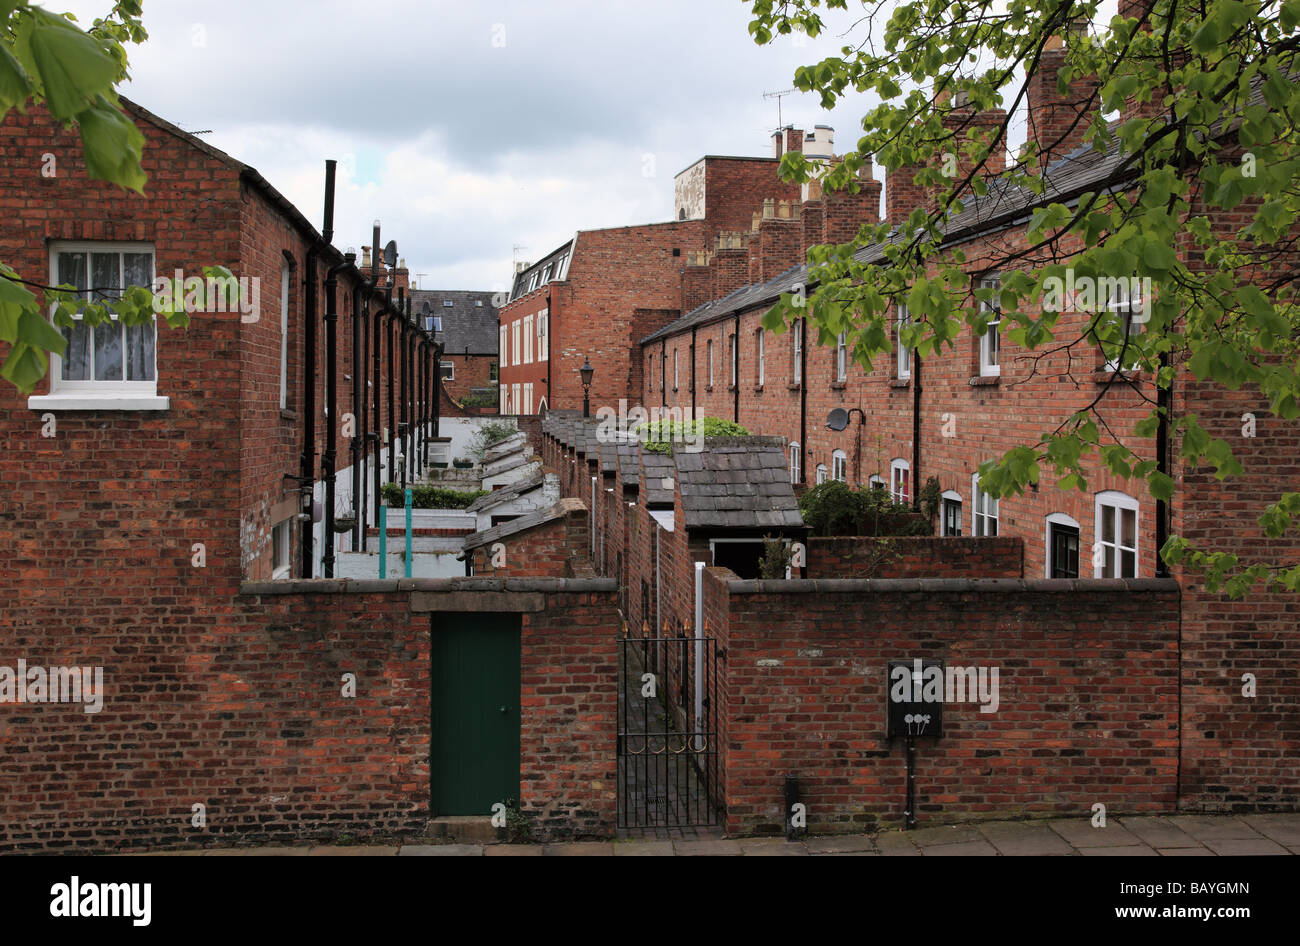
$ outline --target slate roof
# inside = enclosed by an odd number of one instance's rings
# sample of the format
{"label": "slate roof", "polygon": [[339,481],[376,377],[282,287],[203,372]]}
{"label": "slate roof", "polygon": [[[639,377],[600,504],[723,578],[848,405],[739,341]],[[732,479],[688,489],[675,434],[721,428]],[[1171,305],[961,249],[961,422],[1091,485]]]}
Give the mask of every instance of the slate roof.
{"label": "slate roof", "polygon": [[[464,356],[467,347],[471,356],[480,355],[496,356],[498,352],[498,310],[492,303],[494,294],[490,292],[451,290],[416,290],[410,291],[412,311],[419,322],[423,326],[424,305],[428,305],[428,314],[441,317],[442,331],[435,337],[444,343],[446,356]],[[444,304],[449,301],[453,304],[449,307]]]}
{"label": "slate roof", "polygon": [[514,499],[542,486],[545,480],[545,474],[542,470],[535,475],[492,492],[476,500],[467,507],[467,511],[477,512]]}
{"label": "slate roof", "polygon": [[616,444],[616,455],[620,476],[625,487],[639,488],[640,480],[640,474],[638,457],[639,453],[639,444],[633,441]]}
{"label": "slate roof", "polygon": [[[1083,193],[1103,187],[1118,187],[1133,176],[1134,171],[1124,168],[1119,144],[1116,140],[1107,152],[1094,151],[1089,144],[1078,147],[1044,170],[1042,178],[1046,186],[1041,196],[998,179],[990,180],[988,193],[984,197],[963,196],[964,209],[941,226],[944,247],[961,242],[975,235],[1028,220],[1033,208],[1052,202],[1067,203]],[[809,281],[807,265],[797,265],[764,283],[744,286],[719,299],[709,301],[643,338],[641,344],[648,344],[660,338],[709,323],[759,305],[771,305],[784,293],[793,291],[797,285],[815,285],[815,280]],[[862,263],[873,263],[883,258],[885,244],[872,244],[856,251],[853,258]],[[892,243],[901,238],[897,228],[888,239]]]}
{"label": "slate roof", "polygon": [[585,509],[582,503],[574,498],[562,498],[554,505],[547,509],[537,510],[491,528],[468,536],[464,543],[464,550],[469,550],[485,546],[509,536],[538,526],[576,511]]}
{"label": "slate roof", "polygon": [[780,439],[767,437],[707,438],[701,452],[676,451],[675,460],[686,528],[765,529],[802,529],[804,525],[796,502]]}
{"label": "slate roof", "polygon": [[515,275],[513,280],[510,300],[514,300],[528,294],[527,285],[533,273],[544,274],[546,265],[551,265],[551,272],[548,280],[544,282],[540,279],[534,291],[543,288],[548,282],[557,280],[560,270],[564,269],[567,276],[567,264],[561,265],[563,258],[571,254],[574,241],[571,239]]}
{"label": "slate roof", "polygon": [[644,483],[641,492],[646,507],[666,507],[670,508],[674,506],[674,488],[670,485],[665,487],[665,481],[674,482],[677,474],[673,458],[670,454],[641,451],[641,462],[644,469]]}

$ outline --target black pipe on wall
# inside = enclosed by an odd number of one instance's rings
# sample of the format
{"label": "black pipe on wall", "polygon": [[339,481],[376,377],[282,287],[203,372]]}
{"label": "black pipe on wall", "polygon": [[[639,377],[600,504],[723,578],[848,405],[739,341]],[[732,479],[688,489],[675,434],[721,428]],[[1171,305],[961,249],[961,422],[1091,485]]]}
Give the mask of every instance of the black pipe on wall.
{"label": "black pipe on wall", "polygon": [[[383,311],[382,306],[373,313],[373,343],[371,352],[373,389],[370,395],[373,401],[373,427],[369,436],[374,445],[373,502],[373,513],[377,526],[379,511],[382,501],[381,465],[382,451],[382,392],[380,388]],[[373,292],[377,290],[379,274],[379,251],[380,229],[377,220],[373,229],[372,246],[372,272],[370,283]]]}
{"label": "black pipe on wall", "polygon": [[313,578],[313,523],[311,519],[315,463],[315,373],[316,335],[315,326],[317,302],[316,298],[317,262],[321,244],[315,243],[308,250],[305,269],[303,319],[304,354],[303,367],[304,400],[303,409],[303,441],[300,462],[300,505],[303,498],[307,499],[306,508],[300,511],[308,513],[308,518],[300,521],[300,578]]}
{"label": "black pipe on wall", "polygon": [[808,464],[807,435],[807,395],[808,391],[806,319],[799,319],[800,346],[800,445],[801,453],[800,462],[799,481],[800,485],[806,485],[806,469]]}
{"label": "black pipe on wall", "polygon": [[361,435],[364,428],[365,415],[363,398],[362,375],[365,364],[361,349],[364,332],[362,321],[363,306],[362,301],[363,289],[359,286],[353,291],[352,322],[352,355],[353,359],[352,374],[353,435],[349,444],[349,453],[352,466],[352,514],[357,520],[351,532],[351,551],[359,550],[363,523],[361,515],[362,499],[361,463],[363,457],[364,441]]}
{"label": "black pipe on wall", "polygon": [[921,419],[922,374],[922,359],[917,351],[912,351],[911,356],[913,361],[911,382],[913,386],[913,442],[911,480],[910,488],[913,508],[919,510],[920,491]]}
{"label": "black pipe on wall", "polygon": [[[398,297],[399,329],[397,343],[400,366],[398,382],[399,409],[396,441],[401,443],[402,461],[400,484],[404,491],[408,481],[409,455],[407,442],[408,422],[408,402],[407,397],[408,375],[407,369],[408,335],[406,317],[406,304],[404,287],[398,287]],[[394,462],[396,462],[396,443],[394,449]]]}
{"label": "black pipe on wall", "polygon": [[734,380],[733,386],[734,390],[733,422],[739,425],[740,385],[740,314],[737,310],[734,321],[734,343],[732,353],[732,363],[730,367]]}

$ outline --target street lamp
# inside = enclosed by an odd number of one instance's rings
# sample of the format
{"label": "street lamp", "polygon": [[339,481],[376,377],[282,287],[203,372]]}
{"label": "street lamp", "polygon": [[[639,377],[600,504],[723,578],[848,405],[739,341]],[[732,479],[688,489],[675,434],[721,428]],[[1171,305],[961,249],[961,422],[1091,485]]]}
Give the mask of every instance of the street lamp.
{"label": "street lamp", "polygon": [[594,368],[590,365],[588,357],[584,356],[584,364],[579,369],[580,376],[584,391],[583,418],[589,418],[589,392],[594,372]]}

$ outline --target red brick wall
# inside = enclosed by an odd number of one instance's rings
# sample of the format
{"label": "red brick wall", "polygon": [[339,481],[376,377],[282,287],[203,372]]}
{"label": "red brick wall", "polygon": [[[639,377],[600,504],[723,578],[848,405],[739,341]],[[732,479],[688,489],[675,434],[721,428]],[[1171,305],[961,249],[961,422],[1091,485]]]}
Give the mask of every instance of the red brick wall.
{"label": "red brick wall", "polygon": [[969,538],[965,537],[832,537],[812,536],[807,541],[808,578],[958,578],[1023,578],[1023,541],[1016,537]]}
{"label": "red brick wall", "polygon": [[505,564],[494,566],[492,544],[474,549],[474,576],[479,577],[509,578],[572,577],[591,577],[594,573],[589,555],[590,521],[587,508],[571,499],[561,499],[558,517],[531,528],[505,536],[499,540],[504,546]]}
{"label": "red brick wall", "polygon": [[489,388],[496,397],[498,390],[498,382],[491,379],[491,366],[497,363],[497,355],[482,355],[472,354],[467,357],[462,353],[445,353],[441,360],[442,364],[454,364],[455,379],[444,381],[444,386],[450,397],[459,402],[476,388]]}
{"label": "red brick wall", "polygon": [[943,738],[918,740],[915,783],[920,824],[1038,815],[1090,817],[1092,804],[1104,803],[1109,813],[1173,811],[1178,793],[1178,593],[1172,582],[1108,583],[1071,591],[1064,582],[1001,584],[935,581],[736,583],[726,586],[730,571],[711,569],[706,577],[706,605],[712,627],[726,653],[725,743],[728,833],[778,833],[783,826],[783,777],[797,774],[811,832],[857,831],[901,823],[906,786],[904,741],[885,739],[888,659],[944,659],[949,666],[999,667],[999,709],[984,715],[975,703],[945,704]]}

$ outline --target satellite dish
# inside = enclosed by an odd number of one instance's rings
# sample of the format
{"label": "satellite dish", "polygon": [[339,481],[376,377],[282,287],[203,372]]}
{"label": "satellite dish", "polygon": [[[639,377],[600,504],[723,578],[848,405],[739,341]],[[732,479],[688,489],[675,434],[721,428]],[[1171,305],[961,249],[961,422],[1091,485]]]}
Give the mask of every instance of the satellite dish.
{"label": "satellite dish", "polygon": [[391,241],[383,248],[383,259],[386,266],[392,268],[396,266],[397,262],[397,247],[395,241]]}
{"label": "satellite dish", "polygon": [[834,431],[842,431],[847,427],[849,419],[849,414],[844,408],[835,408],[829,413],[826,423],[826,427]]}

